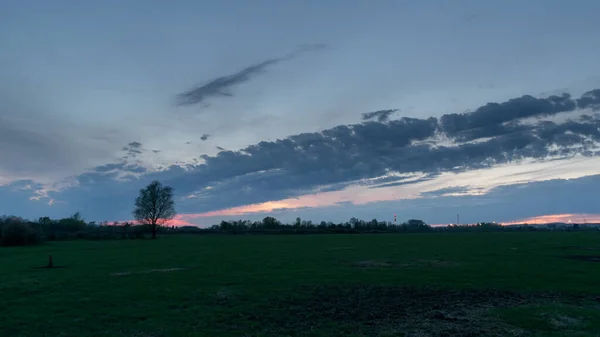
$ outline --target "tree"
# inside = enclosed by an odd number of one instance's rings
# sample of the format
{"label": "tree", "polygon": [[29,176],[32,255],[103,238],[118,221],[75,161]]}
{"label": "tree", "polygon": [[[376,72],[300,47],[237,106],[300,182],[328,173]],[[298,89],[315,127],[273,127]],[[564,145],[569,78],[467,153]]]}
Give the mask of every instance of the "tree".
{"label": "tree", "polygon": [[175,208],[175,204],[173,200],[173,188],[168,186],[163,186],[160,182],[155,180],[149,184],[146,188],[140,190],[140,193],[135,202],[135,208],[133,212],[134,218],[144,224],[150,225],[152,233],[152,238],[155,239],[157,233],[158,227],[162,225],[168,220],[173,218],[176,213]]}
{"label": "tree", "polygon": [[277,219],[273,217],[268,216],[264,218],[262,222],[264,228],[269,229],[274,229],[278,228],[281,224]]}

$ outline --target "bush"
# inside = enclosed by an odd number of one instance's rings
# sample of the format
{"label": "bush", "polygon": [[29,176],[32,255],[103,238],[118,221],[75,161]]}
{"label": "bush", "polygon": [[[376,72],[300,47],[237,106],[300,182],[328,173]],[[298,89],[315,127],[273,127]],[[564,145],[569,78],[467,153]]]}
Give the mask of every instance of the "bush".
{"label": "bush", "polygon": [[40,243],[41,239],[39,235],[28,223],[15,222],[4,224],[2,231],[2,238],[0,241],[1,246],[19,246],[32,245]]}

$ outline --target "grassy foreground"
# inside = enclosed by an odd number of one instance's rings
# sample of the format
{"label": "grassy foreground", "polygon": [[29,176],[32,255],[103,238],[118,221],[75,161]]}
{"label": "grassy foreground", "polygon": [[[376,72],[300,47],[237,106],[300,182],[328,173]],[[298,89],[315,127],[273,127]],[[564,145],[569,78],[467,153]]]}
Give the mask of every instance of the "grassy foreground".
{"label": "grassy foreground", "polygon": [[[0,336],[373,336],[600,336],[600,262],[570,256],[600,256],[600,233],[479,233],[376,235],[244,236],[168,236],[153,240],[91,241],[57,242],[34,247],[0,248]],[[56,269],[35,268],[45,265],[51,251]]]}

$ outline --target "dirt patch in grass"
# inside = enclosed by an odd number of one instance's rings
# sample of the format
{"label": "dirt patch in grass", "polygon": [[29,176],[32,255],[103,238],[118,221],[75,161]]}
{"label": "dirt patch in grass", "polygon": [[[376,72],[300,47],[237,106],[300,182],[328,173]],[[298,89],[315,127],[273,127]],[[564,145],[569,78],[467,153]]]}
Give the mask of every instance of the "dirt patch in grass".
{"label": "dirt patch in grass", "polygon": [[600,256],[598,255],[568,255],[570,256],[566,256],[566,258],[578,260],[582,261],[599,262],[600,262]]}
{"label": "dirt patch in grass", "polygon": [[413,260],[399,264],[399,266],[404,267],[422,267],[420,266],[427,267],[437,268],[446,267],[450,267],[458,265],[458,263],[452,261],[437,259],[415,259],[417,260]]}
{"label": "dirt patch in grass", "polygon": [[169,272],[183,270],[183,268],[168,268],[166,269],[153,269],[146,272]]}
{"label": "dirt patch in grass", "polygon": [[367,260],[358,261],[353,264],[355,267],[368,269],[375,268],[396,268],[419,267],[425,267],[436,268],[449,267],[457,265],[457,263],[452,261],[443,260],[435,259],[413,259],[415,260],[406,261],[395,263],[387,261]]}
{"label": "dirt patch in grass", "polygon": [[123,272],[113,273],[109,274],[112,276],[125,276],[133,274],[135,272],[128,271],[127,272]]}
{"label": "dirt patch in grass", "polygon": [[39,266],[31,268],[34,269],[45,269],[49,270],[58,269],[63,269],[68,267],[64,266],[51,266],[53,267],[45,266]]}
{"label": "dirt patch in grass", "polygon": [[550,324],[556,328],[562,329],[566,329],[576,327],[582,324],[582,320],[579,318],[558,314],[549,315],[547,314],[543,314],[542,317],[549,321]]}
{"label": "dirt patch in grass", "polygon": [[215,292],[210,295],[210,301],[212,305],[216,306],[227,307],[231,308],[236,306],[241,299],[242,303],[245,299],[239,292],[229,287],[221,287]]}
{"label": "dirt patch in grass", "polygon": [[134,272],[134,271],[119,272],[109,274],[112,276],[125,276],[135,274],[143,274],[157,272],[170,272],[184,270],[184,268],[167,268],[165,269],[154,269],[143,271]]}
{"label": "dirt patch in grass", "polygon": [[326,249],[332,251],[347,250],[351,250],[356,249],[355,247],[346,246],[342,247],[333,247]]}
{"label": "dirt patch in grass", "polygon": [[494,308],[518,306],[541,301],[544,297],[499,290],[451,290],[388,286],[336,286],[322,286],[314,288],[301,288],[288,297],[269,300],[263,307],[255,308],[252,312],[238,313],[237,327],[242,322],[253,322],[242,328],[257,334],[269,335],[303,335],[315,331],[322,332],[335,331],[334,335],[383,336],[508,336],[521,334],[522,330],[506,324],[487,314]]}
{"label": "dirt patch in grass", "polygon": [[363,268],[387,268],[392,267],[395,265],[389,262],[372,260],[361,260],[363,261],[358,261],[354,263],[355,268],[356,267]]}
{"label": "dirt patch in grass", "polygon": [[555,247],[556,249],[569,250],[575,250],[594,251],[600,251],[600,247],[588,247],[576,246],[572,245],[570,246],[559,246]]}

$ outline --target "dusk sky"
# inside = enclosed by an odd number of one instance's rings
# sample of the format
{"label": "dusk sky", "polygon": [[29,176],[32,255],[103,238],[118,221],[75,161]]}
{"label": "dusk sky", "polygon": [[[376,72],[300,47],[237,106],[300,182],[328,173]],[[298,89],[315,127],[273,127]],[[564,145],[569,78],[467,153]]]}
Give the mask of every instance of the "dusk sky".
{"label": "dusk sky", "polygon": [[0,5],[0,211],[36,220],[39,216],[64,217],[79,211],[87,221],[129,221],[137,191],[155,179],[174,188],[178,214],[175,224],[211,225],[227,219],[260,219],[270,214],[281,220],[345,221],[352,217],[384,220],[417,218],[432,224],[452,223],[460,213],[461,222],[539,220],[600,221],[600,19],[599,0],[462,1],[340,0],[318,1],[141,1],[124,0],[80,1],[4,0]]}

